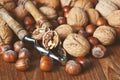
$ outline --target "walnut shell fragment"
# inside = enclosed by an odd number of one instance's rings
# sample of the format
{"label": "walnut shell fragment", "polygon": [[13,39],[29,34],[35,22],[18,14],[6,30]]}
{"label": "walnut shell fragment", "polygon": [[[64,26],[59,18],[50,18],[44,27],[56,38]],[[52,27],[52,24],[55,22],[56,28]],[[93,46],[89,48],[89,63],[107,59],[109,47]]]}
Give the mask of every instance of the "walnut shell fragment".
{"label": "walnut shell fragment", "polygon": [[56,19],[57,18],[57,14],[55,9],[47,6],[43,6],[38,9],[49,19]]}
{"label": "walnut shell fragment", "polygon": [[93,8],[93,5],[91,1],[89,0],[77,0],[75,3],[74,7],[79,7],[84,9],[85,10],[90,9],[88,8]]}
{"label": "walnut shell fragment", "polygon": [[106,18],[107,16],[113,12],[113,11],[118,10],[118,8],[115,4],[108,0],[100,0],[97,4],[95,8],[97,11],[98,9],[98,11],[102,16]]}
{"label": "walnut shell fragment", "polygon": [[108,45],[112,44],[115,40],[116,36],[116,32],[115,31],[112,27],[108,26],[99,26],[95,31],[93,35],[95,37],[104,45]]}
{"label": "walnut shell fragment", "polygon": [[98,19],[100,15],[99,15],[98,11],[92,8],[88,9],[86,11],[88,15],[90,23],[91,23],[95,25],[97,20]]}
{"label": "walnut shell fragment", "polygon": [[69,34],[73,32],[73,31],[70,25],[66,24],[64,24],[59,26],[54,30],[56,30],[60,37],[60,39],[64,40]]}
{"label": "walnut shell fragment", "polygon": [[57,46],[59,42],[59,36],[57,32],[55,31],[48,31],[43,35],[42,42],[43,46],[47,49],[53,49],[53,48],[57,47]]}
{"label": "walnut shell fragment", "polygon": [[67,54],[69,54],[75,57],[82,57],[88,54],[90,49],[90,45],[88,41],[86,40],[88,39],[86,39],[81,35],[75,33],[71,33],[71,35],[70,33],[64,41],[63,44],[64,49],[69,53]]}
{"label": "walnut shell fragment", "polygon": [[45,33],[46,32],[50,30],[49,28],[37,28],[33,31],[32,35],[32,39],[33,38],[37,40],[41,40],[43,36]]}
{"label": "walnut shell fragment", "polygon": [[68,14],[67,21],[68,24],[71,25],[72,29],[73,27],[73,31],[78,31],[84,26],[87,24],[88,20],[86,12],[81,8],[77,7],[73,7]]}
{"label": "walnut shell fragment", "polygon": [[10,44],[13,37],[13,34],[11,30],[8,26],[4,21],[4,19],[3,21],[0,17],[0,44]]}
{"label": "walnut shell fragment", "polygon": [[110,25],[115,27],[120,26],[120,10],[117,10],[113,12],[107,17],[107,20],[109,24]]}

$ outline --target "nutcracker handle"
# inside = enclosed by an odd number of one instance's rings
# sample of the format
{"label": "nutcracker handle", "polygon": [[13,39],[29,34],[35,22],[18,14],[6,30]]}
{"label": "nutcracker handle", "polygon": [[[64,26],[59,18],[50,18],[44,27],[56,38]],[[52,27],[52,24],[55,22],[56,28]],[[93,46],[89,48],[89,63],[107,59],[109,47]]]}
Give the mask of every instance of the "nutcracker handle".
{"label": "nutcracker handle", "polygon": [[26,35],[28,35],[27,31],[14,19],[12,18],[5,8],[1,5],[0,6],[0,16],[8,25],[18,37],[20,40],[23,40]]}
{"label": "nutcracker handle", "polygon": [[37,23],[39,23],[39,25],[43,28],[47,28],[45,27],[49,28],[53,27],[52,26],[45,16],[39,11],[33,3],[32,1],[28,0],[19,0],[18,4],[20,5],[21,3],[27,11],[31,14]]}

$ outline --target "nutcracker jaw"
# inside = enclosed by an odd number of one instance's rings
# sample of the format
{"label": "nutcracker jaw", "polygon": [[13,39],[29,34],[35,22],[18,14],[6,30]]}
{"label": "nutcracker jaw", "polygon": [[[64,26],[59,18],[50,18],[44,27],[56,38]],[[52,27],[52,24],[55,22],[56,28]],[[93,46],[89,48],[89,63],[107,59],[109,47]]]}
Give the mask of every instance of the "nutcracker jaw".
{"label": "nutcracker jaw", "polygon": [[24,39],[26,41],[34,43],[34,47],[42,54],[47,55],[52,58],[58,61],[63,65],[65,65],[65,64],[67,60],[66,53],[64,54],[60,54],[60,57],[59,57],[55,55],[50,51],[45,49],[45,48],[40,47],[40,46],[37,41],[38,40],[33,39],[28,36],[25,36]]}

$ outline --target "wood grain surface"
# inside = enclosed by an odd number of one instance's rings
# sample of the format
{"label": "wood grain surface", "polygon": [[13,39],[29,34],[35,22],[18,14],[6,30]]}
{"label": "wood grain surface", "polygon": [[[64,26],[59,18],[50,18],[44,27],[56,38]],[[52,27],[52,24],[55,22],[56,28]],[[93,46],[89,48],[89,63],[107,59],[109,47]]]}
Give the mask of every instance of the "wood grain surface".
{"label": "wood grain surface", "polygon": [[14,63],[7,63],[3,62],[0,55],[0,80],[120,80],[120,43],[119,41],[114,44],[114,45],[107,47],[107,53],[110,54],[106,57],[101,59],[96,59],[91,56],[87,57],[91,60],[92,64],[92,66],[91,67],[80,74],[76,76],[72,76],[68,74],[64,71],[64,66],[57,65],[55,66],[53,71],[51,72],[44,72],[40,71],[39,66],[40,54],[38,54],[38,53],[30,44],[28,48],[29,48],[32,54],[31,57],[31,66],[29,70],[25,72],[21,72],[15,69]]}

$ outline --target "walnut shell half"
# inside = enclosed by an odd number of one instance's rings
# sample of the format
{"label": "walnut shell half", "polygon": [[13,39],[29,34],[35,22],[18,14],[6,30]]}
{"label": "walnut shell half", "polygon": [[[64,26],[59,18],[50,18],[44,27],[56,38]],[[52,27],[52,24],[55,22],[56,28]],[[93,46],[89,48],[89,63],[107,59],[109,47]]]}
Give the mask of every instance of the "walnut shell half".
{"label": "walnut shell half", "polygon": [[93,35],[95,37],[104,45],[108,45],[112,44],[115,40],[116,36],[116,32],[115,31],[112,27],[108,26],[99,26],[95,31]]}
{"label": "walnut shell half", "polygon": [[67,54],[69,54],[75,57],[82,57],[88,54],[90,49],[90,45],[88,41],[86,40],[88,39],[86,39],[81,35],[73,33],[71,33],[71,35],[70,33],[64,41],[63,44],[64,49],[69,53]]}
{"label": "walnut shell half", "polygon": [[46,32],[43,36],[42,41],[43,46],[47,49],[52,49],[56,47],[57,47],[57,46],[59,42],[59,36],[57,32],[55,31],[50,31]]}

